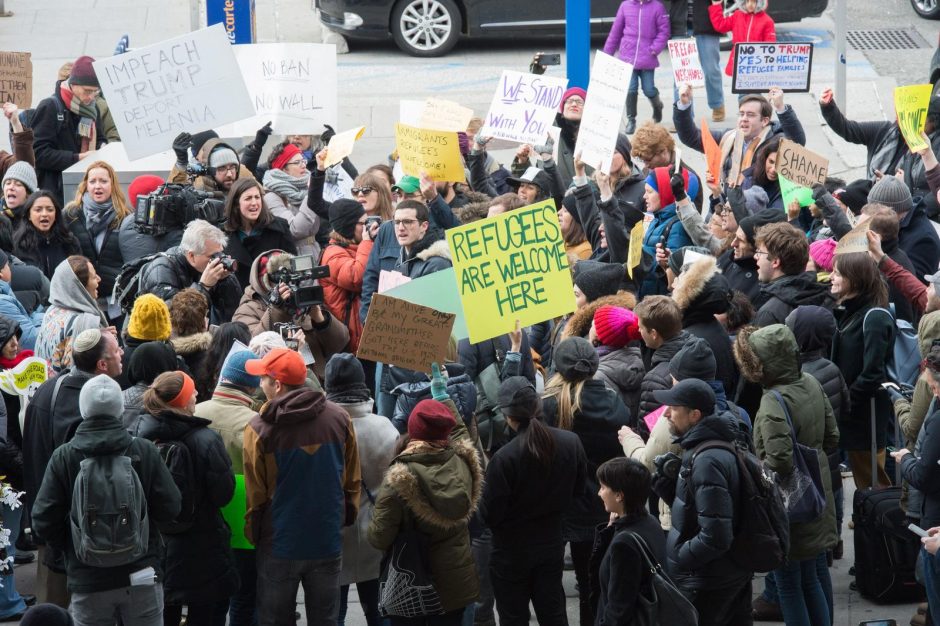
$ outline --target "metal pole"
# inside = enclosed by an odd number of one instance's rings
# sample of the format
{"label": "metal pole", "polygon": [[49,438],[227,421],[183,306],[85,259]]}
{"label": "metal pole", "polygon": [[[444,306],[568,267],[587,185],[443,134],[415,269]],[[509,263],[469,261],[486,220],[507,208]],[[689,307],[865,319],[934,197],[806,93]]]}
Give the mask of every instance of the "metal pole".
{"label": "metal pole", "polygon": [[590,67],[590,0],[566,0],[566,65],[569,87],[581,87],[586,89],[589,81]]}
{"label": "metal pole", "polygon": [[196,31],[200,29],[201,22],[200,9],[200,0],[189,0],[190,10],[190,23],[191,31]]}
{"label": "metal pole", "polygon": [[846,90],[846,0],[835,0],[834,20],[835,26],[835,44],[836,54],[835,77],[835,100],[843,114],[847,114],[848,104]]}

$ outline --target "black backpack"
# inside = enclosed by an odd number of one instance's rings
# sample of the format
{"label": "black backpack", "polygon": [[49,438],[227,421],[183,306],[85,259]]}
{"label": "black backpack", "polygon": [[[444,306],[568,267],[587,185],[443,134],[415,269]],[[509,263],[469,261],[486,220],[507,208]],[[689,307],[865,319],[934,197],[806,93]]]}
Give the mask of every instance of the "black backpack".
{"label": "black backpack", "polygon": [[139,294],[142,271],[149,263],[159,257],[167,257],[166,253],[160,252],[145,256],[124,264],[115,279],[112,294],[112,301],[120,305],[123,314],[129,314],[133,308],[135,300]]}
{"label": "black backpack", "polygon": [[[754,454],[729,442],[721,440],[710,440],[700,444],[693,449],[689,470],[690,474],[696,458],[702,452],[709,449],[724,449],[735,455],[739,478],[739,491],[737,495],[733,542],[728,554],[736,564],[749,571],[763,573],[769,572],[782,566],[786,560],[789,550],[789,523],[782,496],[776,484],[773,472],[765,467]],[[694,507],[687,507],[687,514],[695,515]],[[686,502],[691,502],[692,498],[690,493]]]}
{"label": "black backpack", "polygon": [[185,441],[181,440],[157,440],[153,442],[157,448],[161,458],[168,469],[181,495],[181,506],[179,515],[171,522],[158,524],[159,530],[165,534],[177,534],[185,532],[193,526],[195,519],[197,500],[197,482],[194,469],[193,455]]}

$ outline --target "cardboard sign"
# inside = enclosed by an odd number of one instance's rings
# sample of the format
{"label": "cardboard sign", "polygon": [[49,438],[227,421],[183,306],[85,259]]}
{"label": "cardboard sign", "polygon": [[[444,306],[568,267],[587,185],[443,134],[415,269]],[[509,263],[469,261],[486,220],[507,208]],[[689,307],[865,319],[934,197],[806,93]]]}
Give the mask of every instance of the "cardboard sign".
{"label": "cardboard sign", "polygon": [[543,144],[559,108],[562,96],[567,86],[567,80],[541,75],[504,70],[498,84],[486,116],[484,125],[479,132],[481,136],[521,143],[536,144]]}
{"label": "cardboard sign", "polygon": [[461,105],[455,102],[441,99],[429,98],[425,102],[418,125],[421,128],[459,132],[466,132],[469,123],[474,114],[473,109]]}
{"label": "cardboard sign", "polygon": [[365,131],[365,127],[362,126],[335,134],[330,140],[327,149],[326,166],[329,167],[341,162],[345,158],[352,154],[355,142],[362,137]]}
{"label": "cardboard sign", "polygon": [[845,234],[838,242],[834,254],[836,255],[849,253],[868,252],[868,241],[867,234],[870,228],[870,220],[866,220]]}
{"label": "cardboard sign", "polygon": [[734,57],[734,68],[732,76],[732,93],[765,93],[772,87],[779,87],[785,92],[809,92],[813,54],[813,44],[808,42],[790,43],[758,43],[753,42],[735,44],[733,53]]}
{"label": "cardboard sign", "polygon": [[795,201],[802,207],[809,206],[814,203],[812,193],[812,189],[795,184],[782,175],[778,174],[778,183],[780,187],[783,201],[783,211],[786,213],[790,205]]}
{"label": "cardboard sign", "polygon": [[627,263],[627,271],[629,278],[633,278],[632,272],[634,268],[640,265],[642,258],[642,244],[645,233],[646,224],[645,220],[640,220],[631,228],[630,235]]}
{"label": "cardboard sign", "polygon": [[598,167],[605,172],[610,172],[611,164],[620,127],[621,119],[632,70],[632,66],[602,52],[596,52],[582,118],[578,133],[574,154],[581,153],[581,159],[584,163],[593,167]]}
{"label": "cardboard sign", "polygon": [[381,294],[375,294],[370,305],[357,354],[359,358],[385,363],[421,372],[431,373],[431,362],[444,363],[455,315]]}
{"label": "cardboard sign", "polygon": [[237,45],[232,47],[254,109],[253,116],[218,130],[221,136],[254,136],[257,129],[270,121],[277,134],[319,134],[325,124],[336,126],[338,117],[337,90],[337,67],[335,46],[331,44],[295,43],[264,43],[258,44]]}
{"label": "cardboard sign", "polygon": [[32,106],[32,69],[31,52],[0,52],[0,103],[11,103],[16,104],[18,108],[25,110]]}
{"label": "cardboard sign", "polygon": [[915,152],[926,149],[928,145],[923,139],[921,134],[925,127],[926,114],[932,92],[932,85],[927,84],[896,87],[894,93],[895,106],[898,123],[903,136],[911,152]]}
{"label": "cardboard sign", "polygon": [[791,182],[797,185],[809,188],[816,184],[824,184],[828,173],[828,159],[790,140],[785,139],[780,142],[776,158],[776,169],[778,176],[782,175]]}
{"label": "cardboard sign", "polygon": [[701,124],[701,130],[702,142],[706,159],[707,171],[711,174],[714,181],[716,182],[720,181],[722,156],[720,147],[710,132],[705,118],[703,116]]}
{"label": "cardboard sign", "polygon": [[493,217],[450,229],[446,233],[452,255],[458,288],[472,343],[477,343],[506,333],[513,329],[516,319],[525,327],[568,313],[575,309],[573,289],[565,246],[553,201],[549,200]]}
{"label": "cardboard sign", "polygon": [[207,130],[254,115],[254,109],[223,25],[216,25],[112,57],[99,60],[93,64],[129,158],[136,159],[165,151],[181,131],[193,133]]}
{"label": "cardboard sign", "polygon": [[667,42],[674,76],[674,80],[677,85],[689,84],[692,88],[705,87],[705,79],[695,39],[690,38],[686,39],[674,39]]}
{"label": "cardboard sign", "polygon": [[440,311],[455,314],[455,322],[451,334],[458,340],[467,338],[469,336],[457,286],[454,269],[448,268],[399,285],[391,289],[383,294],[418,304],[429,306]]}
{"label": "cardboard sign", "polygon": [[405,174],[420,177],[423,171],[436,181],[465,182],[465,172],[458,144],[457,132],[442,131],[417,128],[399,123],[396,127],[396,141],[399,161]]}

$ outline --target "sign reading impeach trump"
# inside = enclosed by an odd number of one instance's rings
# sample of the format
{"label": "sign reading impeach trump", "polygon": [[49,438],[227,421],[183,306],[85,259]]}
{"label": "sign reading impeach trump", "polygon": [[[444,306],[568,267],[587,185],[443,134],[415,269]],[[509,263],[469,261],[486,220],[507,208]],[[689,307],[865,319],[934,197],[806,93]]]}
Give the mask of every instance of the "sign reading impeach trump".
{"label": "sign reading impeach trump", "polygon": [[549,200],[473,223],[449,229],[446,233],[454,264],[454,269],[471,343],[476,343],[510,332],[518,319],[525,327],[575,310],[573,290],[565,246],[554,203]]}

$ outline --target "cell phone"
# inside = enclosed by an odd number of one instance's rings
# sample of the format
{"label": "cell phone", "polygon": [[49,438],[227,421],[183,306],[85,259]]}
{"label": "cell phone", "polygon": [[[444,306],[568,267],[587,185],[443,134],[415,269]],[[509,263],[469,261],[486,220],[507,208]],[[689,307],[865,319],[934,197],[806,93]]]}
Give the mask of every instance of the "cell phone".
{"label": "cell phone", "polygon": [[373,225],[381,225],[382,219],[380,216],[369,216],[366,220],[366,228],[371,229]]}
{"label": "cell phone", "polygon": [[561,53],[553,53],[551,54],[544,54],[540,55],[539,60],[539,64],[544,66],[548,66],[552,65],[555,66],[560,65],[561,61]]}
{"label": "cell phone", "polygon": [[891,389],[893,389],[897,391],[900,391],[900,387],[896,384],[891,382],[886,382],[881,384],[881,387],[886,390]]}
{"label": "cell phone", "polygon": [[898,626],[896,620],[892,619],[885,620],[875,620],[865,621],[859,622],[858,626]]}
{"label": "cell phone", "polygon": [[907,526],[907,529],[921,537],[929,537],[928,532],[923,529],[912,523]]}

